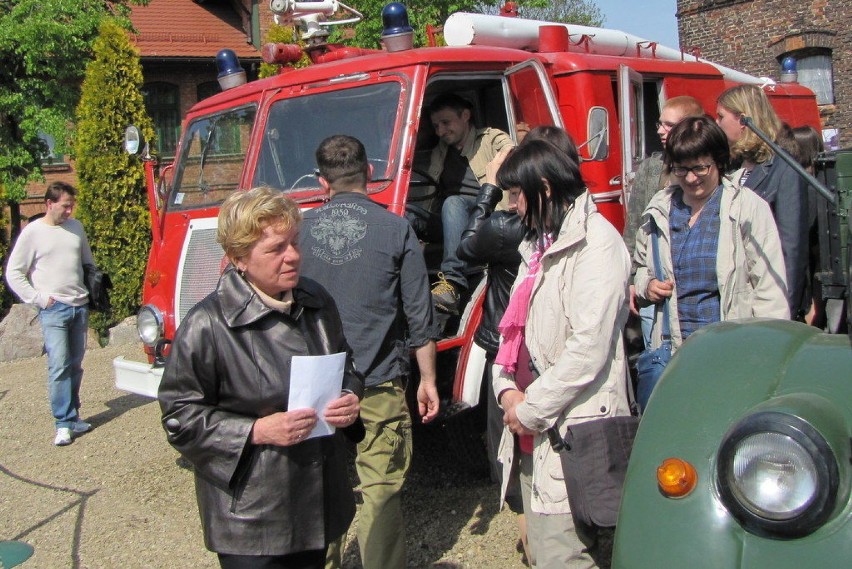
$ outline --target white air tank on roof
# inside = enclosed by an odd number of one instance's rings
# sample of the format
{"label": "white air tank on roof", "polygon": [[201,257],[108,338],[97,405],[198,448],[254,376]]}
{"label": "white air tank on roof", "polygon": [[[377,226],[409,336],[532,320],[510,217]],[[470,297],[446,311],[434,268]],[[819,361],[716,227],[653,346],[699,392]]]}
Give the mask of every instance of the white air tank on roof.
{"label": "white air tank on roof", "polygon": [[[448,46],[482,45],[538,51],[539,31],[540,26],[564,25],[569,31],[572,41],[577,42],[584,34],[592,39],[587,45],[576,50],[598,55],[621,56],[636,56],[637,44],[649,45],[649,40],[617,30],[570,24],[556,24],[549,22],[507,17],[458,12],[449,16],[444,26],[444,38]],[[757,84],[775,83],[771,79],[755,77],[700,58],[693,59],[712,65],[720,71],[725,78],[735,82]],[[690,60],[694,56],[684,56],[681,51],[657,44],[655,54],[656,58],[668,60]]]}

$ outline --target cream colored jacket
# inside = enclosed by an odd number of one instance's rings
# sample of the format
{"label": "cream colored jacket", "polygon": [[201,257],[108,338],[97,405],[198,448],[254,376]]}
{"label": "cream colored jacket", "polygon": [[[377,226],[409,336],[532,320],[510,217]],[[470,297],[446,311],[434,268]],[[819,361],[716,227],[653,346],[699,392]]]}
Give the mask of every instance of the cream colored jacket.
{"label": "cream colored jacket", "polygon": [[[486,166],[504,147],[512,147],[514,143],[508,134],[498,129],[492,128],[485,128],[479,129],[471,128],[466,137],[460,152],[468,161],[471,169],[480,185],[485,182]],[[447,151],[447,145],[442,141],[432,150],[428,174],[435,180],[439,180],[442,172]]]}
{"label": "cream colored jacket", "polygon": [[[535,278],[526,327],[526,342],[531,356],[541,375],[527,388],[525,401],[516,407],[518,418],[527,427],[540,433],[535,437],[532,500],[532,511],[545,514],[561,514],[570,512],[560,459],[549,443],[545,430],[555,425],[563,437],[566,433],[566,426],[608,416],[628,415],[627,379],[628,374],[622,339],[622,331],[628,315],[627,295],[630,264],[628,252],[620,234],[597,210],[586,191],[579,197],[566,217],[556,240],[543,257],[541,271]],[[502,498],[516,457],[513,435],[505,428],[497,456],[504,469]],[[496,364],[493,371],[494,394],[516,388],[513,377]],[[523,258],[514,287],[526,276],[533,245],[525,241],[519,248]]]}
{"label": "cream colored jacket", "polygon": [[[786,273],[779,235],[769,205],[752,191],[736,184],[727,177],[723,177],[718,249],[716,261],[716,270],[721,300],[721,320],[761,317],[789,319],[789,311],[786,295]],[[648,284],[655,277],[650,235],[651,229],[650,218],[653,217],[659,229],[660,256],[662,268],[666,278],[673,278],[669,218],[672,195],[677,187],[673,185],[655,194],[643,215],[643,223],[637,232],[634,259],[637,268],[635,286],[638,303],[646,305],[650,303],[646,296]],[[670,325],[673,345],[675,350],[682,342],[677,313],[677,282],[669,302]],[[652,348],[661,344],[661,326],[655,325],[652,332]],[[656,321],[662,319],[662,304],[657,304]]]}

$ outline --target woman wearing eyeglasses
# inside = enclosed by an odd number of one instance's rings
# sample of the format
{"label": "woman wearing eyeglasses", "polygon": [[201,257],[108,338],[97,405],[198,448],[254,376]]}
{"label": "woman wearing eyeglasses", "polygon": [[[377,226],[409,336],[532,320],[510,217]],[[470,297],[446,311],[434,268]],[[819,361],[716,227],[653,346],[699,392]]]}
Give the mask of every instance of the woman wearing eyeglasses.
{"label": "woman wearing eyeglasses", "polygon": [[[657,305],[651,343],[655,349],[661,342],[662,302],[668,298],[671,336],[674,349],[699,328],[712,323],[731,319],[755,317],[788,318],[785,269],[778,232],[769,205],[750,190],[734,183],[722,174],[728,167],[730,156],[728,141],[720,127],[707,117],[689,117],[673,127],[666,142],[665,164],[673,183],[653,197],[643,215],[643,223],[637,233],[634,260],[637,267],[635,286],[639,305]],[[655,277],[651,235],[657,231],[662,279]]]}

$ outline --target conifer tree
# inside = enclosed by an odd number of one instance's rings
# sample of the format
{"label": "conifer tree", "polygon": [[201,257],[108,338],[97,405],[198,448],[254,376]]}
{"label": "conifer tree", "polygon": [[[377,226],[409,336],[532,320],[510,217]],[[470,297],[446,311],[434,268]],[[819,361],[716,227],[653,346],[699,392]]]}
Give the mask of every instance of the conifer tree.
{"label": "conifer tree", "polygon": [[132,123],[138,127],[146,140],[152,140],[154,134],[152,122],[145,110],[141,89],[143,82],[139,53],[131,44],[125,31],[110,19],[105,19],[93,46],[94,58],[87,66],[76,116],[77,134],[76,147],[79,188],[77,216],[85,227],[97,265],[111,277],[113,288],[111,292],[112,314],[93,314],[91,326],[100,331],[136,312],[140,303],[142,283],[151,236],[143,165],[138,157],[127,155],[123,148],[123,138],[126,127]]}

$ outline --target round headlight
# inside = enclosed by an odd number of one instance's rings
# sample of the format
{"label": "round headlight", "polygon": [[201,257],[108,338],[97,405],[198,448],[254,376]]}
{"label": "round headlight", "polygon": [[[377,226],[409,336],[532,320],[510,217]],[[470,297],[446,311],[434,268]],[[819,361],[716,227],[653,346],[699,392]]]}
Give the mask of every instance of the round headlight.
{"label": "round headlight", "polygon": [[163,316],[159,309],[152,305],[145,305],[139,311],[137,315],[137,331],[140,338],[143,343],[149,346],[154,346],[163,336]]}
{"label": "round headlight", "polygon": [[758,514],[771,520],[786,520],[799,515],[813,500],[817,492],[818,476],[816,464],[806,449],[790,437],[779,433],[758,433],[745,438],[734,449],[732,480],[732,489],[740,501],[746,504]]}
{"label": "round headlight", "polygon": [[722,501],[734,517],[748,530],[754,533],[771,537],[800,537],[808,534],[824,523],[834,506],[839,480],[837,463],[831,448],[819,432],[805,420],[789,414],[777,412],[762,412],[746,417],[727,434],[719,450],[717,468],[717,480]]}

